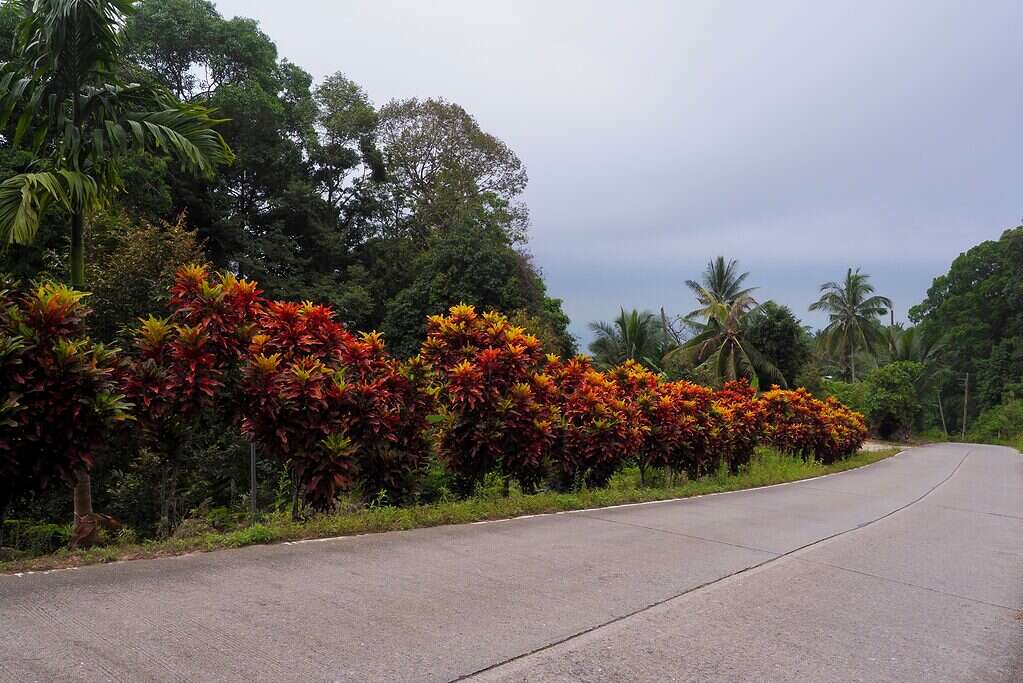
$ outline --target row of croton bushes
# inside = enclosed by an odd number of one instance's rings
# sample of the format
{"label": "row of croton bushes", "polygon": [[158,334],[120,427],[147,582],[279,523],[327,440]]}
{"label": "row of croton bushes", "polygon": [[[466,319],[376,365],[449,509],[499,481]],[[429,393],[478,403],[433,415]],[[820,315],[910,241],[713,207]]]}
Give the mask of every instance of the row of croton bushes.
{"label": "row of croton bushes", "polygon": [[16,496],[89,471],[112,429],[128,429],[172,470],[179,461],[182,438],[204,412],[219,411],[258,445],[261,455],[287,462],[309,505],[328,509],[339,493],[358,483],[363,491],[401,501],[415,488],[434,454],[467,490],[493,471],[531,491],[546,481],[564,488],[603,485],[628,461],[685,472],[693,478],[725,462],[734,470],[749,460],[756,445],[766,443],[788,452],[830,461],[857,451],[867,434],[862,417],[833,400],[819,401],[804,390],[773,389],[758,396],[745,382],[731,382],[719,391],[683,381],[669,381],[631,362],[607,372],[596,371],[585,356],[566,360],[544,354],[539,342],[496,312],[479,314],[469,305],[429,319],[427,337],[418,356],[404,361],[390,356],[379,333],[351,334],[325,305],[266,300],[253,282],[194,266],[181,270],[169,294],[169,317],[140,320],[127,351],[109,349],[87,339],[84,295],[53,283],[26,290],[9,287],[0,293],[0,507]]}

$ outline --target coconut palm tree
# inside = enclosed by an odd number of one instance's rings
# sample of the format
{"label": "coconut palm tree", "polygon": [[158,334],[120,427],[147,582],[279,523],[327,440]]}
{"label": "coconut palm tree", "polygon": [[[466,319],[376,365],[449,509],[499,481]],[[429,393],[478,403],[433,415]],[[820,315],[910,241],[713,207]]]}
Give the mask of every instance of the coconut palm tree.
{"label": "coconut palm tree", "polygon": [[741,297],[751,295],[757,288],[744,288],[743,284],[749,275],[748,272],[738,272],[738,261],[731,259],[726,262],[723,256],[718,256],[707,264],[700,281],[687,280],[686,285],[692,290],[698,301],[704,308],[692,312],[686,317],[707,317],[708,307],[714,302],[721,302],[731,304]]}
{"label": "coconut palm tree", "polygon": [[206,107],[179,102],[169,91],[154,85],[123,82],[124,22],[134,8],[135,0],[19,0],[21,17],[16,36],[13,60],[0,67],[0,130],[4,130],[5,143],[13,147],[27,145],[37,156],[28,170],[0,181],[0,244],[29,244],[34,238],[46,207],[56,204],[70,216],[71,240],[70,271],[72,285],[84,287],[84,226],[92,213],[103,207],[120,187],[119,162],[125,155],[142,151],[174,157],[185,170],[211,176],[216,165],[230,162],[233,153],[213,127],[219,122]]}
{"label": "coconut palm tree", "polygon": [[920,363],[926,366],[932,366],[936,364],[945,350],[946,342],[944,338],[934,339],[927,339],[918,326],[903,329],[900,325],[887,327],[889,358],[890,362],[907,361],[912,361]]}
{"label": "coconut palm tree", "polygon": [[821,295],[818,301],[809,307],[810,311],[826,311],[829,316],[829,325],[824,329],[822,340],[830,352],[848,359],[851,381],[856,382],[855,357],[860,350],[874,354],[884,341],[884,335],[878,319],[893,307],[891,300],[886,297],[873,294],[875,290],[869,279],[869,275],[850,268],[844,281],[826,283],[820,286]]}
{"label": "coconut palm tree", "polygon": [[[28,146],[35,157],[28,170],[0,181],[0,245],[32,243],[47,207],[57,204],[71,219],[70,281],[75,288],[84,289],[84,235],[88,217],[108,203],[120,187],[119,162],[128,154],[146,152],[174,157],[183,169],[210,176],[217,165],[231,162],[232,154],[222,137],[212,129],[218,122],[208,108],[180,102],[162,87],[123,82],[124,23],[135,5],[134,0],[18,0],[19,19],[12,60],[0,66],[0,129],[7,147]],[[75,519],[92,512],[89,476],[83,473],[75,488]]]}
{"label": "coconut palm tree", "polygon": [[720,384],[733,379],[747,378],[754,388],[759,388],[759,376],[766,376],[785,386],[785,380],[778,368],[754,347],[745,336],[749,316],[758,310],[759,306],[748,293],[740,293],[731,303],[720,298],[714,293],[702,288],[700,295],[708,303],[703,314],[707,321],[700,326],[699,333],[676,350],[669,352],[665,360],[676,358],[693,367],[699,372],[709,373]]}
{"label": "coconut palm tree", "polygon": [[604,369],[616,366],[628,360],[634,360],[654,370],[658,370],[658,363],[667,351],[669,346],[668,339],[664,332],[660,318],[652,312],[633,310],[627,312],[622,308],[619,316],[611,323],[603,321],[590,323],[589,327],[595,333],[595,339],[589,347],[597,366]]}

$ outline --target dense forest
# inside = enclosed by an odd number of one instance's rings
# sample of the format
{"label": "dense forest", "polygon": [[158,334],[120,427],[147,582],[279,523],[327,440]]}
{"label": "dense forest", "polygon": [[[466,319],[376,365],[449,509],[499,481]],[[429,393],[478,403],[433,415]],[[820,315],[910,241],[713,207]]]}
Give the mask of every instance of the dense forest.
{"label": "dense forest", "polygon": [[[102,409],[134,429],[87,427],[103,446],[68,452],[79,460],[39,479],[71,481],[82,462],[92,473],[82,484],[99,509],[127,521],[143,535],[165,535],[194,509],[239,510],[249,489],[249,443],[283,441],[283,450],[261,453],[256,464],[261,508],[297,507],[299,482],[316,482],[310,497],[323,509],[354,480],[361,502],[408,503],[470,493],[490,474],[527,489],[603,485],[628,458],[701,477],[715,465],[701,460],[712,443],[736,470],[761,439],[810,458],[846,456],[862,443],[863,421],[838,403],[860,412],[876,436],[1013,440],[1023,436],[1023,226],[961,254],[910,312],[911,325],[886,324],[892,304],[857,267],[820,286],[820,298],[806,306],[829,316],[824,330],[809,330],[791,307],[765,300],[737,262],[717,256],[701,275],[678,274],[698,305],[685,315],[622,309],[616,320],[592,323],[591,359],[580,359],[559,299],[551,297],[527,249],[530,218],[523,197],[528,175],[519,157],[460,106],[443,98],[394,100],[377,107],[360,86],[340,72],[318,81],[286,59],[252,19],[225,18],[203,0],[143,0],[111,27],[96,26],[99,43],[118,52],[96,72],[118,85],[66,84],[60,61],[30,60],[39,46],[21,35],[22,3],[0,5],[0,127],[0,217],[3,320],[0,360],[9,403],[0,403],[0,453],[7,447],[5,410],[25,399],[12,385],[24,380],[31,335],[56,334],[59,362],[81,361],[80,376],[110,401]],[[294,378],[323,380],[322,392],[364,391],[362,437],[321,438],[344,410],[274,402],[306,395]],[[9,494],[10,515],[61,523],[73,508],[71,487],[42,485]],[[47,64],[70,118],[66,128],[44,125],[62,105],[52,96],[49,113],[30,88],[44,68],[19,81],[28,63]],[[80,116],[115,116],[119,96],[160,102],[167,109],[105,127],[82,123]],[[388,442],[363,451],[358,478],[340,469],[309,475],[322,461],[297,469],[303,455],[326,449],[332,468],[382,433]],[[602,430],[613,413],[618,436],[575,441],[568,414],[583,415]],[[696,400],[702,426],[691,433],[657,432],[653,425],[686,419],[676,407]],[[779,421],[796,412],[815,425],[814,438],[796,446]],[[500,361],[518,369],[489,384],[471,371]],[[643,448],[652,434],[679,447],[673,456]],[[33,442],[42,454],[57,444],[39,423]],[[63,201],[25,201],[39,186]],[[558,443],[561,471],[549,471],[553,443]],[[657,402],[667,415],[644,415]],[[187,381],[169,376],[187,366]],[[425,379],[427,364],[442,378]],[[286,389],[268,390],[268,376]],[[90,195],[87,211],[74,198]],[[228,300],[234,309],[209,312]]]}
{"label": "dense forest", "polygon": [[[468,111],[444,98],[395,100],[377,108],[359,85],[338,72],[316,84],[308,73],[279,55],[273,41],[251,20],[222,18],[211,1],[150,0],[140,3],[125,27],[127,82],[155,82],[183,101],[211,107],[222,122],[217,128],[234,152],[234,163],[221,167],[213,179],[193,177],[159,154],[137,153],[122,164],[120,190],[88,227],[87,281],[100,325],[92,333],[108,341],[143,312],[155,311],[175,269],[201,255],[217,266],[259,281],[269,296],[331,303],[351,328],[383,330],[392,349],[405,356],[416,351],[425,333],[425,317],[462,301],[506,311],[555,351],[569,354],[575,349],[559,301],[548,296],[541,275],[525,249],[530,216],[521,196],[528,179],[521,161],[502,141],[482,130]],[[12,245],[0,259],[0,270],[29,279],[45,272],[64,278],[67,268],[67,216],[53,208],[31,246]],[[0,178],[29,168],[31,153],[5,145],[0,155]],[[10,50],[17,21],[17,4],[5,3],[0,11],[0,47]]]}

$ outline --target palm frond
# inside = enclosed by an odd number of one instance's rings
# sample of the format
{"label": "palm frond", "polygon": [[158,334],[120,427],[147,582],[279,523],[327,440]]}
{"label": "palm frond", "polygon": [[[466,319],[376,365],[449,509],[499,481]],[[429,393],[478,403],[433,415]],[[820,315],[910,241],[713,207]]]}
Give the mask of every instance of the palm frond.
{"label": "palm frond", "polygon": [[31,243],[35,236],[43,213],[51,202],[57,202],[69,211],[92,208],[99,199],[98,187],[94,179],[85,174],[67,170],[17,174],[0,183],[0,244],[6,245]]}

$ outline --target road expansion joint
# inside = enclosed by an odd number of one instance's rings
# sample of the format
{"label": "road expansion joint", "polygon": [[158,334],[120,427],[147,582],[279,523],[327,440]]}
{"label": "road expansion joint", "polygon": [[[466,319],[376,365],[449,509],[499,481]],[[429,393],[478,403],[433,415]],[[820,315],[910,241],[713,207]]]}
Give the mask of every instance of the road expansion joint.
{"label": "road expansion joint", "polygon": [[[480,675],[500,668],[506,665],[546,651],[623,621],[707,588],[727,581],[732,578],[758,570],[781,560],[800,554],[814,547],[828,542],[872,525],[905,510],[926,498],[947,482],[957,473],[972,451],[968,451],[946,477],[915,499],[875,519],[852,528],[845,529],[780,554],[775,555],[762,561],[717,578],[692,587],[622,615],[613,618],[528,651],[505,659],[474,671],[451,679],[451,683],[469,680]],[[641,526],[589,515],[582,515],[592,519],[631,526]],[[646,529],[681,536],[682,534],[649,527],[640,527]],[[711,539],[699,539],[720,543]]]}
{"label": "road expansion joint", "polygon": [[996,603],[911,582],[897,579],[824,561],[808,559],[801,557],[792,557],[794,561],[801,562],[806,564],[826,567],[878,580],[884,582],[922,590],[948,597],[959,599],[976,604],[1007,610],[1015,614],[1023,610],[1022,606],[1013,606]]}
{"label": "road expansion joint", "polygon": [[700,536],[677,531],[644,525],[601,517],[596,515],[587,514],[579,516],[596,521],[620,525],[688,539],[723,545],[727,546],[755,552],[768,554],[774,556],[781,554],[777,551],[725,541],[718,539]]}

